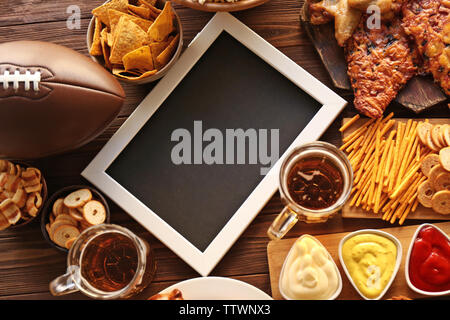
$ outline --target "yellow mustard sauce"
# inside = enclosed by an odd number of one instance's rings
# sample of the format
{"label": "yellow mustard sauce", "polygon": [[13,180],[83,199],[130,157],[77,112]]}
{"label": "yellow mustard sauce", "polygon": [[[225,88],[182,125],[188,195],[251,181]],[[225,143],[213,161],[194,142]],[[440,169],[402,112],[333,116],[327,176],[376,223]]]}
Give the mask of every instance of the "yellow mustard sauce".
{"label": "yellow mustard sauce", "polygon": [[388,284],[394,272],[397,254],[397,246],[393,241],[383,236],[368,233],[366,234],[358,234],[346,240],[342,247],[342,257],[348,272],[359,290],[365,297],[372,299],[377,298]]}
{"label": "yellow mustard sauce", "polygon": [[316,240],[309,236],[305,236],[297,240],[287,258],[281,277],[281,288],[285,296],[295,300],[323,300],[328,299],[337,291],[339,284],[338,270],[334,262],[329,256],[325,248]]}

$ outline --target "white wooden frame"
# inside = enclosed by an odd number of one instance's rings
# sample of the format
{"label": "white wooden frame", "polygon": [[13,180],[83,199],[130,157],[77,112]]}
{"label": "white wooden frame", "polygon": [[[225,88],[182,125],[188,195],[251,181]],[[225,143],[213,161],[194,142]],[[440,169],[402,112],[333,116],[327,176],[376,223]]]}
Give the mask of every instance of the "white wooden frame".
{"label": "white wooden frame", "polygon": [[[229,13],[217,13],[194,39],[177,62],[166,75],[154,88],[82,173],[84,177],[101,190],[199,273],[203,276],[207,276],[278,189],[278,176],[280,165],[285,156],[295,147],[318,139],[324,132],[346,105],[346,101],[340,97]],[[245,201],[203,253],[174,229],[106,173],[107,169],[176,87],[216,39],[224,30],[303,90],[323,105],[312,119]]]}

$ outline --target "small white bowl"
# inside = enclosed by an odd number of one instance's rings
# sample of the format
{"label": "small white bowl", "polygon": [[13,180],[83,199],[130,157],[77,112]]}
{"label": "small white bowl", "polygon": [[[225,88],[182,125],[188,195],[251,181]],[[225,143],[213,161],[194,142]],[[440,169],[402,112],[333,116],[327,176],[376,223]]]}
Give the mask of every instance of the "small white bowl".
{"label": "small white bowl", "polygon": [[[397,238],[390,234],[386,232],[380,230],[374,229],[363,229],[348,234],[340,241],[339,246],[339,259],[343,269],[347,277],[353,286],[360,296],[366,300],[378,300],[382,298],[392,284],[396,276],[400,266],[402,259],[402,247],[400,242]],[[371,298],[367,297],[359,290],[350,274],[344,261],[342,255],[342,247],[346,240],[360,234],[373,234],[377,235],[382,236],[390,240],[395,244],[397,248],[397,252],[396,263],[390,280],[381,293],[375,298]]]}
{"label": "small white bowl", "polygon": [[411,281],[409,275],[409,271],[410,257],[414,243],[417,237],[419,232],[425,227],[430,226],[434,228],[444,235],[450,242],[450,237],[444,232],[436,226],[432,224],[425,223],[425,224],[420,225],[415,232],[410,243],[410,244],[406,258],[405,265],[405,276],[408,286],[414,291],[420,294],[428,296],[441,296],[450,294],[450,290],[443,291],[437,292],[430,292],[419,289],[414,286]]}
{"label": "small white bowl", "polygon": [[307,234],[303,234],[305,235],[300,236],[294,243],[288,253],[283,264],[280,274],[279,281],[279,290],[284,299],[289,300],[295,300],[286,295],[283,291],[282,286],[282,276],[283,276],[287,261],[289,257],[294,249],[296,243],[300,240],[305,237],[308,237],[312,239],[322,247],[324,248],[328,255],[329,259],[333,262],[338,278],[338,287],[334,294],[330,296],[327,300],[335,300],[340,294],[342,290],[342,278],[339,270],[335,262],[330,254],[323,244],[313,236]]}

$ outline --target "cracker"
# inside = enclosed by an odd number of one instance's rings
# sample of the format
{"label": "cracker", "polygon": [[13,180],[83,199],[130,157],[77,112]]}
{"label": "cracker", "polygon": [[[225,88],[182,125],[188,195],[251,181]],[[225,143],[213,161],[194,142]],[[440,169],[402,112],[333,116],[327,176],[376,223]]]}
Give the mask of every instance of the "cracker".
{"label": "cracker", "polygon": [[450,191],[446,190],[442,190],[435,193],[432,198],[432,207],[434,211],[440,214],[446,215],[450,214]]}

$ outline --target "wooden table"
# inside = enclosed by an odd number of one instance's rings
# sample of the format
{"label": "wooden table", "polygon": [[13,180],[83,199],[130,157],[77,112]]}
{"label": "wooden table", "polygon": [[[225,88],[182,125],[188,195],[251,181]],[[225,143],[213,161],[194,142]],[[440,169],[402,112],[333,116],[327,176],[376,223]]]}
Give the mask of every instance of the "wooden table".
{"label": "wooden table", "polygon": [[[105,0],[61,0],[57,1],[35,0],[0,1],[0,42],[19,40],[39,40],[52,42],[66,46],[87,55],[86,32],[93,8],[101,4]],[[44,240],[38,220],[17,231],[8,230],[0,233],[0,299],[53,299],[48,290],[48,284],[55,277],[65,272],[67,256],[53,248]],[[299,23],[299,11],[302,3],[297,0],[272,0],[260,7],[233,14],[239,19],[305,69],[334,90],[326,71]],[[245,281],[271,294],[266,250],[268,242],[266,231],[273,219],[283,206],[277,192],[210,275],[229,277]],[[96,140],[80,149],[70,153],[48,159],[36,160],[35,165],[42,169],[48,182],[50,194],[67,185],[86,183],[79,174],[152,88],[153,84],[138,86],[123,84],[128,98],[119,116],[109,128]],[[197,273],[125,213],[110,201],[112,211],[111,222],[131,229],[150,242],[155,250],[158,268],[155,280],[138,298],[146,298],[170,285],[186,279],[197,277]],[[303,233],[318,234],[351,231],[363,228],[377,228],[388,227],[390,223],[371,219],[343,219],[338,216],[325,224],[309,225],[298,223],[287,237],[297,237]],[[200,31],[213,15],[175,5],[183,25],[186,45]],[[340,145],[340,136],[338,130],[343,116],[354,116],[355,110],[350,103],[346,109],[324,135],[322,140]],[[81,10],[81,29],[70,30],[66,27],[67,9],[71,5],[77,5]],[[420,117],[448,117],[449,109],[445,103],[424,114]],[[397,117],[415,117],[413,113],[392,104],[386,112],[395,111]],[[63,297],[69,299],[84,299],[80,293]],[[335,90],[351,102],[351,96]],[[418,224],[424,221],[407,221],[406,224]]]}

